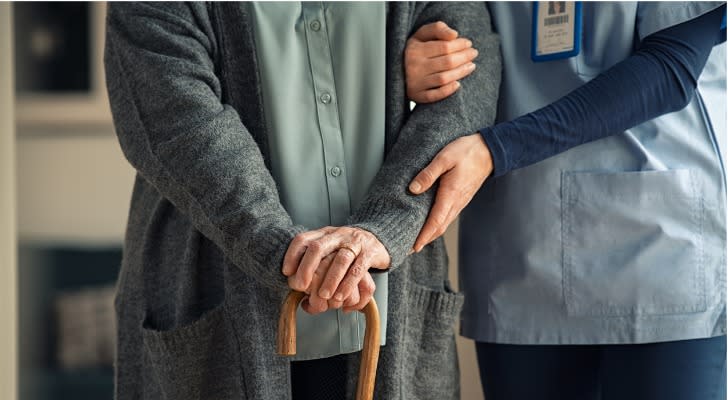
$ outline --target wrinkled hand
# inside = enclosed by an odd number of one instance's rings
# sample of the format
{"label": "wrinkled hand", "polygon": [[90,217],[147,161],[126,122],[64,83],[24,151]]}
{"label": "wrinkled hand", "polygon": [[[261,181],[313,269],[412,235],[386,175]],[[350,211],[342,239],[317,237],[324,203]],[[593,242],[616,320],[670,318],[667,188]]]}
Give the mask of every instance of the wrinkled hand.
{"label": "wrinkled hand", "polygon": [[429,103],[441,100],[451,95],[461,87],[459,81],[473,72],[476,67],[472,61],[477,57],[478,51],[472,47],[472,42],[465,38],[458,38],[458,33],[443,22],[435,22],[421,27],[407,42],[405,53],[405,64],[407,95],[410,100],[420,103]]}
{"label": "wrinkled hand", "polygon": [[287,276],[289,285],[292,289],[309,293],[309,297],[304,307],[306,311],[314,313],[325,311],[329,308],[338,308],[343,306],[345,311],[360,310],[368,303],[375,288],[368,268],[387,269],[390,263],[390,256],[383,244],[371,233],[362,229],[351,227],[325,227],[297,235],[289,246],[284,259],[282,273]]}
{"label": "wrinkled hand", "polygon": [[434,204],[423,227],[420,232],[413,248],[414,252],[419,252],[422,248],[442,235],[480,188],[485,180],[493,172],[493,164],[490,151],[480,133],[457,138],[440,151],[430,164],[421,171],[409,185],[409,190],[414,194],[420,194],[426,191],[439,179],[440,181]]}

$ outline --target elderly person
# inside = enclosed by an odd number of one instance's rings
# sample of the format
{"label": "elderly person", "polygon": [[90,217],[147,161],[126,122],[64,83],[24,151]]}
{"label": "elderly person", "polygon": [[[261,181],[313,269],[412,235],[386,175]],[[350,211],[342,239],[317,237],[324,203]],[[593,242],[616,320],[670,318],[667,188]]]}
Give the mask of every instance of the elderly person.
{"label": "elderly person", "polygon": [[[375,397],[381,399],[454,399],[458,397],[457,361],[452,326],[463,299],[450,291],[446,282],[447,257],[441,239],[416,255],[408,255],[430,208],[433,196],[411,196],[404,187],[448,143],[492,122],[500,76],[498,49],[484,4],[338,3],[111,3],[109,9],[105,62],[108,88],[119,141],[126,157],[138,172],[134,189],[116,302],[119,318],[119,339],[116,378],[116,399],[318,399],[351,397],[355,383],[363,328],[359,314],[343,312],[361,308],[375,292],[386,318]],[[443,102],[410,110],[405,93],[403,55],[408,35],[425,23],[441,19],[471,40],[452,41],[460,50],[478,46],[480,68],[463,82],[463,89]],[[304,307],[315,316],[301,316],[299,355],[295,362],[275,355],[274,341],[279,308],[289,286],[311,293]],[[386,272],[368,273],[370,266]]]}

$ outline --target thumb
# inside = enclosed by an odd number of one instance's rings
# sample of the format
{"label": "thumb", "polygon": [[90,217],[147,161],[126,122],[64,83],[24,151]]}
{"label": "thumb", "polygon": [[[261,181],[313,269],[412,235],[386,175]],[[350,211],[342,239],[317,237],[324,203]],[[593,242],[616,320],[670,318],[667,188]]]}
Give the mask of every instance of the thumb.
{"label": "thumb", "polygon": [[417,174],[410,184],[409,187],[410,192],[417,195],[427,191],[437,180],[443,174],[448,171],[451,167],[450,163],[439,153],[430,164]]}
{"label": "thumb", "polygon": [[417,30],[412,37],[420,41],[443,40],[447,41],[456,39],[458,36],[458,32],[451,28],[445,23],[441,21],[436,22],[424,25]]}

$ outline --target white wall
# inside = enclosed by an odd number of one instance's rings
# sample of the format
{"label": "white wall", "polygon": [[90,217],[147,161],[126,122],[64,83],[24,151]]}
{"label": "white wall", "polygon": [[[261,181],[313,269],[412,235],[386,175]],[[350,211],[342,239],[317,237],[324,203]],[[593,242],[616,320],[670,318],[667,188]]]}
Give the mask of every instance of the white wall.
{"label": "white wall", "polygon": [[2,326],[0,330],[0,398],[9,400],[17,398],[17,301],[16,283],[17,259],[15,208],[15,152],[13,76],[12,32],[10,3],[0,1],[0,319]]}
{"label": "white wall", "polygon": [[76,134],[60,133],[48,128],[49,132],[20,133],[18,141],[18,210],[19,232],[21,240],[77,242],[88,244],[122,243],[134,174],[132,167],[124,159],[111,126]]}

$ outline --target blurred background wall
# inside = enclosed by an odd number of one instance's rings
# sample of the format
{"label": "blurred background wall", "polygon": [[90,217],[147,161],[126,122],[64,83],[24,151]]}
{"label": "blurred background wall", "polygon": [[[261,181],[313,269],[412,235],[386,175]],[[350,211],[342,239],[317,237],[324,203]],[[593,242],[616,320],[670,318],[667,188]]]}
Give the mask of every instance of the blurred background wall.
{"label": "blurred background wall", "polygon": [[[76,3],[76,9],[69,11],[47,11],[19,10],[15,2],[15,19],[22,19],[22,38],[14,42],[24,49],[16,67],[22,71],[15,112],[17,125],[16,158],[19,284],[20,334],[20,400],[63,399],[111,399],[112,374],[107,351],[99,348],[109,345],[100,338],[111,328],[105,325],[109,294],[106,290],[117,273],[134,172],[122,155],[115,137],[106,99],[102,64],[104,3]],[[458,338],[463,400],[483,400],[472,341]],[[54,82],[66,75],[56,73],[46,86],[38,85],[45,77],[27,77],[43,70],[34,64],[71,63],[70,71],[86,68],[88,79],[72,79],[83,89],[65,87],[69,82]],[[457,287],[457,230],[454,225],[445,235],[450,254],[452,284]],[[70,53],[89,58],[81,61],[55,54],[52,46],[69,46],[88,46]],[[86,38],[82,40],[84,29],[74,29],[72,44],[61,28],[86,23]],[[3,4],[0,15],[8,19],[7,4]],[[0,392],[4,386],[1,380],[8,377],[0,373]],[[0,141],[0,151],[10,148]],[[85,66],[72,67],[77,60]],[[0,29],[7,29],[8,25],[0,22]],[[88,343],[96,343],[94,348],[88,349]],[[86,12],[77,7],[85,4]]]}

